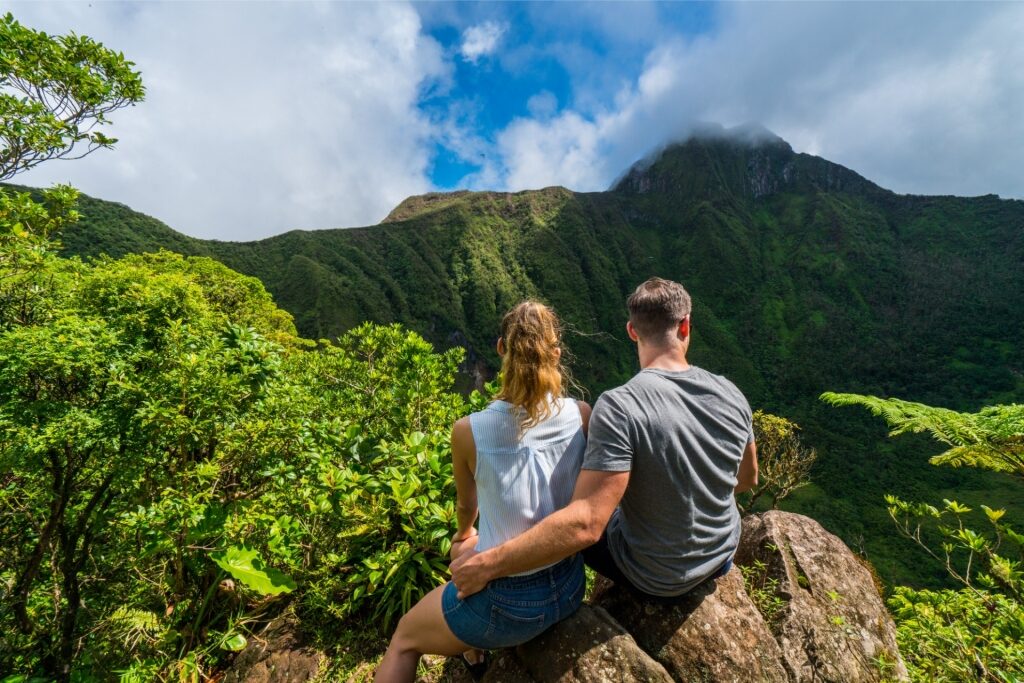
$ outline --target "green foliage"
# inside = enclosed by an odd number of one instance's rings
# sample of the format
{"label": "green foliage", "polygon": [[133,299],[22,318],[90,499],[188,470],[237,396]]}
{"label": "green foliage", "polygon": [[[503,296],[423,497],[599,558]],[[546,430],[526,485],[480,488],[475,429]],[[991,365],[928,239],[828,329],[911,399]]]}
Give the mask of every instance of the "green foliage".
{"label": "green foliage", "polygon": [[[987,534],[975,531],[966,525],[965,518],[972,509],[955,501],[945,500],[941,509],[929,504],[905,502],[893,496],[886,496],[889,513],[902,535],[913,540],[943,565],[952,577],[969,589],[977,585],[989,590],[1000,590],[1024,605],[1024,574],[1021,570],[1024,559],[1024,536],[1001,522],[1006,510],[996,510],[982,506],[987,521],[991,527],[991,532]],[[932,550],[928,541],[929,531],[933,531],[932,538],[939,537],[939,551]]]}
{"label": "green foliage", "polygon": [[400,328],[363,326],[334,343],[304,344],[288,334],[289,319],[275,311],[259,284],[208,261],[165,254],[73,265],[71,277],[59,277],[68,266],[55,257],[39,272],[49,313],[28,325],[10,321],[0,336],[0,464],[6,475],[0,489],[0,534],[8,551],[0,563],[6,609],[0,619],[0,668],[62,676],[68,665],[81,674],[123,670],[127,677],[209,672],[227,653],[245,646],[247,629],[278,611],[289,594],[311,620],[361,622],[381,628],[447,577],[446,555],[454,525],[454,497],[448,439],[451,424],[467,410],[466,400],[450,390],[462,351],[437,354],[423,339]]}
{"label": "green foliage", "polygon": [[976,413],[964,413],[896,399],[882,399],[874,397],[826,392],[821,398],[834,406],[861,405],[886,421],[892,429],[891,437],[906,433],[926,433],[951,448],[931,459],[933,464],[957,467],[975,467],[1013,475],[1024,480],[1024,404],[1002,405],[987,407]]}
{"label": "green foliage", "polygon": [[0,327],[18,324],[30,324],[41,316],[46,316],[51,303],[43,294],[45,286],[43,279],[65,276],[75,266],[57,259],[49,238],[77,220],[78,214],[74,208],[77,192],[68,186],[58,186],[41,194],[41,202],[35,201],[29,193],[13,192],[0,187]]}
{"label": "green foliage", "polygon": [[932,683],[960,683],[964,681],[1017,681],[1024,673],[1024,649],[1020,645],[1024,640],[1024,613],[1019,604],[998,593],[963,590],[920,591],[905,587],[897,587],[887,603],[898,624],[897,641],[913,680]]}
{"label": "green foliage", "polygon": [[[1013,681],[1024,675],[1024,652],[1020,648],[1024,627],[1024,536],[1005,522],[1006,510],[981,506],[988,532],[970,527],[972,508],[954,500],[944,500],[941,508],[925,503],[911,503],[887,494],[888,511],[901,534],[913,541],[963,587],[958,591],[927,591],[898,586],[888,603],[897,621],[899,642],[913,678],[924,681]],[[1017,482],[1024,472],[1019,463],[1020,446],[1024,441],[1023,406],[995,406],[976,413],[962,413],[894,399],[827,393],[821,398],[832,405],[861,405],[888,421],[894,435],[910,432],[925,432],[952,449],[932,459],[933,464],[980,467],[1010,474]]]}
{"label": "green foliage", "polygon": [[773,631],[777,627],[787,603],[780,595],[778,578],[769,576],[767,564],[760,560],[755,559],[751,564],[739,567],[741,571],[747,593],[766,622]]}
{"label": "green foliage", "polygon": [[742,511],[751,511],[758,499],[767,494],[772,509],[777,509],[779,502],[795,491],[809,484],[811,468],[817,457],[816,451],[804,445],[799,436],[799,425],[781,417],[757,409],[753,416],[753,425],[758,454],[759,470],[759,485],[749,492],[738,496]]}
{"label": "green foliage", "polygon": [[5,180],[50,159],[67,158],[77,149],[77,159],[97,149],[112,147],[117,140],[107,136],[102,129],[108,122],[107,116],[114,111],[141,101],[144,95],[140,74],[124,56],[87,37],[78,35],[54,36],[22,26],[9,13],[0,19],[0,134],[0,180]]}
{"label": "green foliage", "polygon": [[232,546],[221,552],[211,554],[211,559],[223,570],[240,581],[247,587],[262,595],[276,595],[293,591],[296,587],[295,582],[289,577],[275,569],[266,567],[260,558],[256,550],[244,547]]}

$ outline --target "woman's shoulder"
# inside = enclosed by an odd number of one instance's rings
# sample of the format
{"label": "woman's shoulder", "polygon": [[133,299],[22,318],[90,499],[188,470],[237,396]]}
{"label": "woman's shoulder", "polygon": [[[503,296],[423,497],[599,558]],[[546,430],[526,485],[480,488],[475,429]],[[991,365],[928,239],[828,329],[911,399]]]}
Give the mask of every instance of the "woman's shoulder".
{"label": "woman's shoulder", "polygon": [[452,428],[452,440],[454,441],[467,438],[472,438],[471,415],[467,415],[455,421]]}
{"label": "woman's shoulder", "polygon": [[575,402],[581,414],[581,416],[584,422],[587,422],[592,411],[591,405],[587,402],[583,400],[579,399],[575,399]]}

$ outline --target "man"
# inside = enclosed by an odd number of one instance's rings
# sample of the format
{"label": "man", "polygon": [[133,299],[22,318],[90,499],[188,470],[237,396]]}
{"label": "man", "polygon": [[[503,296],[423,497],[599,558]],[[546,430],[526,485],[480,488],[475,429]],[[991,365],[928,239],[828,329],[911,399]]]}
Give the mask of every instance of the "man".
{"label": "man", "polygon": [[739,539],[740,522],[733,495],[757,484],[757,461],[750,407],[742,394],[730,381],[689,364],[686,359],[690,338],[691,297],[679,283],[653,277],[639,286],[628,299],[629,319],[626,332],[637,345],[641,371],[626,384],[602,394],[592,411],[586,455],[571,502],[516,538],[480,554],[467,553],[452,564],[453,579],[461,597],[477,593],[492,579],[533,570],[583,550],[586,563],[612,580],[654,600],[668,600],[685,594],[705,580],[728,571]]}

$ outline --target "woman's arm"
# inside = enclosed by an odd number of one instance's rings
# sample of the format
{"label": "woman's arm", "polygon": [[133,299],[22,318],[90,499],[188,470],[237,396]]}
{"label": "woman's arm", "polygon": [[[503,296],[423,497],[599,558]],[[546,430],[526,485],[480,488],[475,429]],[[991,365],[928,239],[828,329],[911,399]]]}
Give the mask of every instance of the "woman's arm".
{"label": "woman's arm", "polygon": [[758,483],[758,463],[756,445],[754,440],[751,440],[745,448],[741,461],[737,476],[737,484],[734,490],[736,494],[745,492],[755,487]]}
{"label": "woman's arm", "polygon": [[580,411],[582,423],[582,429],[586,438],[588,435],[588,429],[590,416],[592,411],[591,406],[586,402],[578,399],[577,404]]}
{"label": "woman's arm", "polygon": [[454,424],[451,437],[454,476],[457,494],[456,510],[457,514],[457,531],[452,540],[453,544],[452,557],[457,556],[462,543],[478,535],[474,526],[478,512],[476,486],[474,476],[476,460],[475,444],[468,417],[463,417]]}

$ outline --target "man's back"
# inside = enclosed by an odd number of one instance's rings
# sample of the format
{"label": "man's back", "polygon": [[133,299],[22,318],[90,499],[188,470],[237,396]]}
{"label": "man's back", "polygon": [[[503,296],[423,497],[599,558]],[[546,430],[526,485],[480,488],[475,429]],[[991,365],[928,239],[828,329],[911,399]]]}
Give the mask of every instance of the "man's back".
{"label": "man's back", "polygon": [[740,530],[733,494],[744,449],[752,438],[750,407],[742,394],[730,381],[693,366],[679,372],[650,368],[641,371],[626,384],[601,395],[594,408],[583,469],[606,471],[630,471],[629,485],[608,527],[608,548],[619,569],[638,589],[653,595],[671,596],[685,593],[724,564],[734,553]]}

